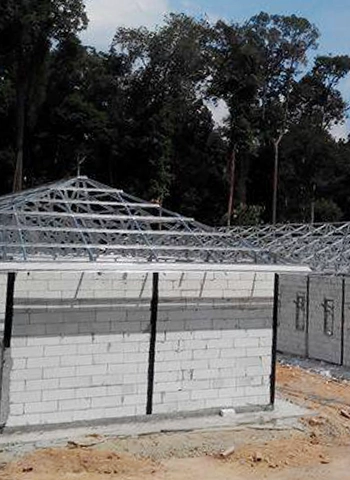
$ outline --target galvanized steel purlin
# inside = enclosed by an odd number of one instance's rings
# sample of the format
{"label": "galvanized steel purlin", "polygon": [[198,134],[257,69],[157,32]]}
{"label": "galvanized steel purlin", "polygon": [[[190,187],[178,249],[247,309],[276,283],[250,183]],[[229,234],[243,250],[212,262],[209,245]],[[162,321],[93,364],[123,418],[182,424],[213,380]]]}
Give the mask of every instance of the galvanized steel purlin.
{"label": "galvanized steel purlin", "polygon": [[121,190],[107,186],[86,177],[77,177],[66,180],[0,198],[0,260],[8,262],[29,262],[44,259],[48,261],[77,260],[89,262],[107,261],[122,263],[141,262],[254,264],[254,263],[267,264],[276,263],[276,256],[271,256],[267,250],[254,246],[251,242],[241,238],[234,239],[229,232],[219,232],[192,219],[170,211],[157,204],[145,201],[127,194]]}
{"label": "galvanized steel purlin", "polygon": [[286,224],[251,226],[247,227],[241,226],[220,229],[221,232],[229,232],[232,236],[233,240],[241,239],[245,239],[255,248],[267,249],[272,254],[276,254],[282,257],[288,262],[297,263],[307,265],[314,271],[335,274],[350,274],[350,222],[343,223],[301,224]]}

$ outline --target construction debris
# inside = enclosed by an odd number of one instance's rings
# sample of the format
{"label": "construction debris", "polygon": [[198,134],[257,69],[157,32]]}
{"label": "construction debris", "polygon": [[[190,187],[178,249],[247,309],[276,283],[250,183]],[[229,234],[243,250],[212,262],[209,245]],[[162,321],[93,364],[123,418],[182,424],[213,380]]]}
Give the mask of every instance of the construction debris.
{"label": "construction debris", "polygon": [[220,455],[222,458],[226,458],[234,453],[236,449],[235,446],[233,446],[229,448],[225,450],[226,451],[220,453]]}

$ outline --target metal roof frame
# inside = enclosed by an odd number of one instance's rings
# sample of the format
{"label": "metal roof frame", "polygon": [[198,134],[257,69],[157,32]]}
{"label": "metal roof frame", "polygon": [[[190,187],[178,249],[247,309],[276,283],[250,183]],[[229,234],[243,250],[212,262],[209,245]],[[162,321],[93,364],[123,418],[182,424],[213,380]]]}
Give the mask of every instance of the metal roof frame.
{"label": "metal roof frame", "polygon": [[350,274],[350,222],[338,223],[298,224],[285,224],[250,226],[245,227],[241,226],[233,227],[229,229],[220,229],[221,232],[226,231],[230,232],[234,241],[239,238],[247,241],[255,248],[259,248],[266,249],[279,256],[281,256],[288,262],[309,265],[313,271],[334,274]]}
{"label": "metal roof frame", "polygon": [[68,180],[64,180],[15,194],[0,197],[0,262],[5,265],[36,263],[83,262],[102,264],[115,263],[128,265],[145,263],[168,264],[180,263],[185,264],[268,264],[288,263],[263,248],[255,247],[248,241],[240,239],[233,239],[229,232],[221,232],[186,217],[163,208],[156,203],[148,202],[128,194],[121,190],[104,185],[87,177],[80,176]]}

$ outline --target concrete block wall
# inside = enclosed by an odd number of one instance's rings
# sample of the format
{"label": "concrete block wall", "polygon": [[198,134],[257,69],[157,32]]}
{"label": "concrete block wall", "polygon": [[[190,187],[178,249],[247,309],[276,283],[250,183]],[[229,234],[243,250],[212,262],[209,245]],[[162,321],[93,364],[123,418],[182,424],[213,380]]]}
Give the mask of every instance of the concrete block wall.
{"label": "concrete block wall", "polygon": [[[350,330],[348,326],[350,322],[350,316],[347,312],[346,304],[350,290],[349,279],[346,280],[345,296],[344,341],[342,341],[342,313],[343,291],[343,277],[316,275],[309,275],[308,309],[305,321],[305,330],[298,330],[296,325],[297,295],[307,295],[307,277],[298,275],[280,275],[280,284],[278,342],[278,350],[284,353],[289,353],[338,364],[342,364],[342,347],[344,347],[344,364],[350,365]],[[327,320],[330,328],[327,332],[325,326]]]}
{"label": "concrete block wall", "polygon": [[108,300],[111,302],[123,299],[149,299],[151,296],[152,273],[114,273],[48,272],[22,272],[17,274],[16,283],[16,305],[34,305],[37,299],[38,305],[47,303],[51,306],[70,300],[76,305],[88,303],[98,305],[100,300]]}
{"label": "concrete block wall", "polygon": [[0,273],[0,331],[2,331],[5,317],[6,302],[7,282],[7,274],[3,273]]}
{"label": "concrete block wall", "polygon": [[54,275],[40,274],[22,275],[16,285],[16,301],[11,352],[12,366],[10,373],[9,415],[6,426],[12,426],[62,423],[93,419],[145,414],[149,341],[149,301],[151,294],[151,283],[146,275],[108,275],[104,278],[94,274],[87,275],[79,288],[79,298],[71,304],[65,300],[74,296],[79,281],[80,275],[63,273]]}
{"label": "concrete block wall", "polygon": [[[336,364],[341,364],[341,327],[342,305],[342,279],[339,277],[326,277],[316,276],[310,278],[310,302],[309,325],[309,357],[330,362]],[[334,319],[333,332],[329,335],[325,333],[325,301],[330,300],[334,307]]]}
{"label": "concrete block wall", "polygon": [[[307,275],[289,275],[285,274],[280,276],[280,282],[279,289],[280,293],[278,319],[278,350],[285,353],[303,356],[307,356],[307,343],[306,339],[307,331],[307,317],[301,320],[305,320],[304,329],[297,329],[297,302],[299,297],[307,298]],[[308,313],[300,311],[300,315]],[[308,307],[305,303],[305,309]]]}
{"label": "concrete block wall", "polygon": [[191,298],[224,299],[271,298],[273,297],[274,274],[270,272],[187,272],[181,273],[176,272],[172,273],[160,273],[160,295],[163,300],[167,298]]}
{"label": "concrete block wall", "polygon": [[[259,405],[267,405],[269,401],[271,364],[271,341],[272,333],[271,326],[260,328],[253,308],[244,312],[240,310],[234,315],[232,309],[205,305],[196,308],[183,306],[181,309],[161,308],[159,314],[156,353],[154,395],[154,413],[197,410],[208,408]],[[271,309],[267,309],[265,317],[271,319]],[[236,328],[238,317],[240,326]],[[263,315],[260,308],[259,315]]]}
{"label": "concrete block wall", "polygon": [[[154,394],[154,413],[197,410],[208,408],[260,405],[269,404],[271,363],[273,274],[219,273],[197,274],[161,274],[159,296],[160,301],[158,314]],[[174,304],[175,297],[180,292],[181,298]],[[174,300],[170,304],[165,301],[169,296]],[[192,300],[196,294],[200,298],[196,301]]]}
{"label": "concrete block wall", "polygon": [[[152,292],[152,273],[55,273],[19,274],[16,283],[14,324],[9,375],[8,415],[6,426],[38,425],[140,415],[146,413],[150,332],[150,303]],[[153,412],[158,413],[193,410],[214,407],[265,405],[269,403],[269,379],[271,364],[271,331],[273,284],[273,273],[161,273],[159,281],[159,306],[157,332]]]}
{"label": "concrete block wall", "polygon": [[345,287],[344,310],[344,353],[343,362],[345,366],[350,367],[350,278],[345,278]]}

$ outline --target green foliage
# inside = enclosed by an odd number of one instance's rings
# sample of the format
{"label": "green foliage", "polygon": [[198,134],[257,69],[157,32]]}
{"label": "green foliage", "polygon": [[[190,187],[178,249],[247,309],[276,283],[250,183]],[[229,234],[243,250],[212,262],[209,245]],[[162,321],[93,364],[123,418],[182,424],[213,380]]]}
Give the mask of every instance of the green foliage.
{"label": "green foliage", "polygon": [[263,215],[265,210],[263,206],[255,205],[250,205],[248,206],[243,204],[239,204],[234,213],[232,221],[232,225],[258,225],[263,223]]}
{"label": "green foliage", "polygon": [[13,186],[14,190],[21,190],[23,185],[23,161],[26,136],[26,128],[31,127],[35,124],[37,112],[44,100],[47,84],[47,69],[51,49],[54,43],[62,40],[86,27],[87,19],[82,0],[2,0],[0,4],[0,61],[6,66],[13,82],[16,95],[16,138],[15,145],[16,159],[14,159],[15,169]]}
{"label": "green foliage", "polygon": [[338,205],[334,201],[329,199],[322,198],[315,201],[315,222],[335,222],[339,221],[342,217],[342,212]]}
{"label": "green foliage", "polygon": [[[76,34],[88,24],[82,0],[3,0],[0,4],[0,120],[3,132],[0,138],[1,192],[9,192],[13,179],[14,159],[24,157],[24,175],[27,187],[77,173],[79,164],[81,172],[145,198],[156,200],[168,207],[210,224],[226,224],[229,194],[233,193],[233,223],[254,224],[270,219],[272,183],[272,146],[278,144],[279,166],[279,221],[309,221],[314,203],[316,220],[350,219],[350,145],[348,141],[338,142],[329,134],[329,128],[346,117],[347,105],[338,89],[339,82],[350,72],[350,58],[346,56],[317,56],[311,66],[306,65],[310,51],[316,48],[319,32],[309,21],[301,17],[260,14],[241,25],[221,20],[214,24],[182,14],[170,14],[155,31],[144,28],[117,28],[109,53],[98,52],[81,44]],[[220,127],[214,123],[209,104],[227,105],[227,118]]]}

